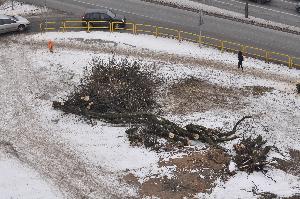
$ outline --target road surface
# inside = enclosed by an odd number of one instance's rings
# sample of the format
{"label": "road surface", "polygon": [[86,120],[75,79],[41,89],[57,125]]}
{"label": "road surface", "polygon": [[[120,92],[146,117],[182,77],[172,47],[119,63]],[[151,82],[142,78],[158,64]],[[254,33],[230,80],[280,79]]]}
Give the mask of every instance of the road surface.
{"label": "road surface", "polygon": [[[198,33],[199,31],[198,21],[199,17],[197,13],[158,5],[136,0],[66,0],[62,1],[54,0],[46,0],[47,7],[64,11],[69,12],[79,20],[86,8],[109,8],[120,14],[122,14],[126,16],[128,20],[137,23],[145,23],[167,27],[178,29],[190,32]],[[210,16],[205,16],[204,23],[201,28],[204,35],[226,40],[234,41],[243,44],[291,55],[291,56],[300,57],[300,36],[259,27]],[[37,4],[38,5],[44,5],[45,1],[33,0],[24,0],[24,2]]]}
{"label": "road surface", "polygon": [[[282,23],[298,27],[300,27],[300,13],[297,12],[295,8],[297,1],[295,0],[272,0],[272,1],[264,4],[260,4],[249,1],[249,16],[265,19],[271,21]],[[193,0],[193,1],[209,5],[228,10],[236,12],[243,14],[245,13],[245,4],[246,0]]]}

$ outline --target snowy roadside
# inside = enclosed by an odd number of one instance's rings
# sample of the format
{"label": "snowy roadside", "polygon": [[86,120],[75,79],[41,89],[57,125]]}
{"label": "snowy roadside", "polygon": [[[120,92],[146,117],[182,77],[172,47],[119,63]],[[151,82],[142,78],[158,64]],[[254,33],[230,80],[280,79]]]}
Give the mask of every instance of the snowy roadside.
{"label": "snowy roadside", "polygon": [[12,2],[10,1],[4,1],[4,4],[0,5],[0,14],[13,15],[21,15],[25,16],[32,15],[38,15],[48,11],[44,9],[33,5],[26,4],[22,2],[17,1],[13,1],[13,10],[12,7]]}
{"label": "snowy roadside", "polygon": [[287,32],[300,35],[300,28],[298,27],[293,26],[285,24],[279,23],[250,16],[248,17],[250,18],[245,18],[244,15],[239,13],[222,9],[212,6],[193,1],[187,0],[141,0],[144,1],[149,2],[156,3],[177,8],[181,9],[190,10],[194,12],[199,12],[199,10],[203,10],[204,13],[210,15],[228,19],[236,21],[254,25],[268,28],[285,32]]}

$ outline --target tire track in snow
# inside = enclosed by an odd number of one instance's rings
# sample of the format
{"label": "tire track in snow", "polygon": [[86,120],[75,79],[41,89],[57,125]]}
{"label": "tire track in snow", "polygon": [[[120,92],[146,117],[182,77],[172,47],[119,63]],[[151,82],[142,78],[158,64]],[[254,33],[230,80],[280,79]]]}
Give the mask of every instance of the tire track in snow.
{"label": "tire track in snow", "polygon": [[[0,89],[2,96],[0,100],[0,108],[4,114],[0,114],[0,123],[1,127],[0,136],[0,140],[11,142],[18,152],[21,161],[29,165],[36,170],[42,175],[57,185],[66,198],[122,198],[126,197],[117,183],[117,178],[103,169],[96,168],[89,164],[74,151],[54,132],[47,128],[39,121],[39,117],[33,109],[41,103],[35,97],[40,94],[49,92],[49,90],[41,90],[41,88],[50,88],[51,86],[44,75],[32,66],[30,61],[25,52],[34,50],[34,46],[28,47],[20,45],[16,48],[16,44],[5,44],[2,39],[1,43],[7,47],[5,52],[0,52],[0,60],[1,58],[0,69],[2,82]],[[10,45],[14,46],[14,49],[18,49],[18,51],[11,50]]]}

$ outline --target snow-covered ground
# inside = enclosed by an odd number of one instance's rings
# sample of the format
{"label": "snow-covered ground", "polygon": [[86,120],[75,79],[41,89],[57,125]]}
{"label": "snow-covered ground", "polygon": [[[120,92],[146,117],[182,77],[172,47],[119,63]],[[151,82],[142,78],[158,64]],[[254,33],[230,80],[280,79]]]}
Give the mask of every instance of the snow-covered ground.
{"label": "snow-covered ground", "polygon": [[[73,33],[53,33],[12,36],[8,39],[21,41],[28,44],[21,48],[16,44],[8,42],[6,50],[0,52],[1,58],[7,60],[1,63],[1,76],[5,81],[1,87],[1,92],[11,97],[4,98],[1,107],[7,114],[0,119],[5,131],[11,134],[2,133],[2,139],[11,141],[19,151],[23,146],[14,141],[12,129],[20,131],[21,127],[16,126],[16,122],[21,122],[30,126],[37,123],[42,130],[56,137],[78,155],[95,168],[100,168],[121,175],[125,170],[130,170],[142,179],[154,173],[162,175],[171,175],[174,168],[159,168],[157,164],[160,157],[167,157],[169,154],[159,154],[142,148],[130,147],[124,127],[115,127],[99,122],[94,126],[89,125],[75,116],[66,115],[51,108],[51,101],[63,99],[79,81],[84,69],[93,57],[100,57],[106,60],[114,54],[97,52],[88,49],[84,51],[85,41],[98,40],[106,41],[100,45],[114,46],[115,49],[164,53],[183,57],[187,60],[197,59],[214,60],[226,64],[221,68],[217,67],[195,66],[191,64],[176,64],[160,63],[158,73],[161,77],[177,79],[192,76],[207,80],[213,83],[230,87],[239,87],[256,85],[274,87],[273,91],[258,98],[253,96],[246,99],[248,106],[244,109],[235,111],[223,110],[216,110],[188,115],[168,116],[174,121],[194,122],[210,127],[221,127],[225,124],[228,128],[243,115],[254,115],[255,119],[251,123],[254,128],[253,134],[261,134],[268,139],[268,144],[274,144],[284,152],[289,148],[300,149],[299,143],[300,139],[299,132],[300,117],[299,112],[300,101],[295,88],[295,82],[299,79],[300,71],[273,64],[269,64],[249,58],[245,62],[245,72],[239,71],[236,67],[236,54],[222,53],[214,49],[202,47],[189,43],[143,35],[134,35],[123,33],[91,32],[93,33],[79,32]],[[247,197],[255,197],[248,192],[255,185],[259,192],[268,191],[278,194],[276,187],[280,186],[282,190],[279,195],[290,196],[295,193],[299,193],[299,178],[270,168],[269,174],[277,180],[273,181],[258,173],[248,175],[244,173],[238,173],[228,181],[217,186],[213,192],[213,197],[222,198],[225,193],[237,193],[229,198]],[[30,109],[31,114],[35,115],[34,120],[25,116],[11,120],[15,114],[25,114],[19,112],[20,107],[13,105],[18,95],[22,96],[25,102],[24,106]],[[49,39],[53,39],[55,46],[53,55],[47,51],[46,44]],[[63,42],[67,44],[73,43],[74,47],[62,47]],[[234,183],[242,180],[246,182],[233,187]],[[8,83],[7,75],[16,74]],[[144,60],[150,62],[157,62],[149,57]],[[133,194],[135,190],[129,189],[125,193]],[[18,94],[12,92],[14,87]],[[79,38],[84,39],[83,41],[75,40]],[[82,50],[76,49],[81,46]],[[106,179],[105,175],[100,177]],[[19,190],[21,195],[23,190]],[[204,195],[199,194],[200,198]],[[226,147],[230,148],[231,144]],[[39,172],[43,172],[42,168]]]}
{"label": "snow-covered ground", "polygon": [[[176,167],[159,167],[158,162],[160,158],[170,158],[171,154],[165,153],[159,154],[144,148],[131,147],[125,133],[126,127],[120,127],[100,122],[93,126],[73,115],[67,115],[52,109],[51,102],[65,98],[79,82],[85,68],[93,57],[109,58],[113,56],[130,58],[157,63],[157,74],[171,82],[192,76],[206,80],[214,84],[236,88],[247,86],[270,86],[274,90],[259,97],[251,96],[244,99],[247,106],[237,111],[218,109],[184,115],[165,115],[170,119],[181,124],[193,122],[209,127],[220,127],[231,128],[234,123],[244,115],[253,115],[254,119],[244,124],[252,126],[251,134],[260,134],[271,144],[277,146],[288,160],[287,149],[300,150],[300,96],[296,92],[295,84],[300,78],[300,71],[279,65],[271,64],[250,58],[245,59],[243,72],[237,69],[236,55],[189,43],[143,35],[134,35],[123,33],[110,33],[97,31],[89,33],[84,32],[54,33],[6,36],[0,40],[0,77],[2,81],[0,88],[1,93],[0,108],[4,114],[0,114],[0,141],[10,142],[17,152],[18,158],[12,156],[5,150],[0,150],[0,198],[61,198],[67,196],[73,198],[88,196],[95,198],[109,198],[115,196],[136,196],[137,189],[117,180],[129,171],[135,174],[141,183],[153,174],[171,176]],[[300,178],[277,169],[270,167],[267,174],[255,173],[249,175],[243,172],[238,172],[226,182],[218,181],[211,194],[198,193],[198,198],[257,198],[252,192],[254,188],[258,193],[271,192],[283,197],[300,194]],[[184,62],[173,63],[148,56],[139,56],[143,54],[149,55],[156,53],[166,57],[176,57]],[[47,41],[50,39],[54,41],[54,54],[47,52]],[[213,65],[197,65],[192,60],[209,60]],[[224,146],[231,150],[234,141]],[[121,53],[115,55],[106,49]],[[281,156],[273,151],[272,156]]]}
{"label": "snow-covered ground", "polygon": [[54,189],[55,187],[49,182],[45,182],[45,180],[41,178],[37,172],[31,168],[23,164],[17,159],[13,157],[10,157],[5,154],[0,153],[0,190],[1,198],[5,199],[14,198],[35,198],[54,199],[58,199],[63,197],[58,191]]}
{"label": "snow-covered ground", "polygon": [[229,179],[226,183],[220,181],[218,185],[211,194],[201,194],[203,193],[198,194],[198,198],[206,198],[210,199],[217,198],[239,198],[248,199],[257,198],[253,194],[253,188],[256,189],[257,193],[266,192],[274,193],[280,197],[288,197],[299,193],[299,178],[288,174],[280,170],[272,170],[268,172],[267,177],[260,172],[256,172],[249,175],[243,172],[237,173],[233,178]]}
{"label": "snow-covered ground", "polygon": [[16,1],[14,0],[12,5],[12,1],[8,0],[7,0],[3,3],[5,4],[0,5],[0,14],[13,15],[37,15],[42,13],[46,11],[45,9],[38,7],[33,5],[25,4],[22,2]]}

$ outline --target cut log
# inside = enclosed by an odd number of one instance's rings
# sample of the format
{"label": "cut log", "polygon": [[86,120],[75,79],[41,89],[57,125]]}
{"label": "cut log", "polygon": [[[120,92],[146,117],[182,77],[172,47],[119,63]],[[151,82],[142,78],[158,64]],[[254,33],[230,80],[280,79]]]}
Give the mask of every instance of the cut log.
{"label": "cut log", "polygon": [[[184,145],[189,145],[191,140],[198,140],[208,144],[216,147],[219,143],[228,141],[236,139],[238,137],[235,133],[238,125],[244,120],[252,116],[245,116],[235,124],[232,131],[224,133],[220,132],[220,129],[214,129],[199,125],[191,124],[188,125],[183,128],[176,124],[162,117],[155,115],[151,113],[140,112],[132,113],[116,113],[112,112],[102,113],[95,112],[87,108],[92,105],[88,100],[87,107],[77,106],[72,106],[66,103],[57,102],[53,102],[53,107],[68,113],[76,114],[85,117],[89,119],[95,119],[116,124],[125,124],[142,125],[144,126],[143,131],[166,139],[180,142]],[[89,99],[87,97],[84,97],[82,101]]]}

